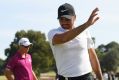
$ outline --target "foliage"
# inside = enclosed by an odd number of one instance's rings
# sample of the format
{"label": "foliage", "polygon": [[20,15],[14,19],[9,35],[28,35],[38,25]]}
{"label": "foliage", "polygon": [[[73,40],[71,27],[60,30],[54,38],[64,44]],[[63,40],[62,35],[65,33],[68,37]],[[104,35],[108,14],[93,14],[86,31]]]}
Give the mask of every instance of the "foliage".
{"label": "foliage", "polygon": [[1,59],[0,60],[0,66],[2,66],[4,61]]}
{"label": "foliage", "polygon": [[13,41],[12,43],[11,41],[10,48],[6,48],[5,50],[5,54],[7,57],[6,61],[8,61],[9,58],[14,55],[14,53],[18,50],[19,46],[18,47],[18,42],[20,38],[25,37],[29,38],[30,42],[33,43],[33,44],[30,49],[29,52],[31,54],[33,61],[32,59],[33,68],[37,75],[39,76],[39,73],[45,71],[47,71],[53,68],[51,67],[54,65],[54,61],[51,49],[49,44],[47,40],[46,42],[46,38],[44,34],[39,31],[35,31],[31,30],[27,31],[27,32],[23,30],[16,32],[15,37]]}
{"label": "foliage", "polygon": [[1,58],[0,60],[0,75],[3,75],[3,66],[4,62]]}
{"label": "foliage", "polygon": [[110,42],[109,44],[105,45],[101,44],[103,45],[98,46],[97,51],[100,61],[102,69],[108,71],[116,71],[119,65],[119,44],[115,42]]}
{"label": "foliage", "polygon": [[[48,42],[46,39],[45,34],[44,34],[39,31],[35,31],[31,30],[27,31],[22,30],[17,32],[16,31],[15,37],[12,42],[11,41],[10,47],[5,49],[5,54],[7,57],[6,62],[6,64],[10,57],[13,56],[16,51],[18,50],[19,46],[18,47],[18,42],[21,37],[28,37],[31,43],[32,42],[33,44],[30,49],[29,52],[31,54],[33,61],[32,59],[33,67],[33,68],[36,74],[39,76],[40,72],[45,72],[49,71],[53,69],[55,69],[55,64],[54,59],[52,53],[52,51]],[[112,42],[106,45],[102,45],[104,44],[99,45],[97,49],[96,50],[97,54],[101,64],[102,69],[105,70],[109,70],[107,71],[111,70],[115,71],[119,65],[119,44],[115,42]],[[95,43],[95,38],[93,38],[93,39]],[[0,64],[1,66],[1,61]]]}

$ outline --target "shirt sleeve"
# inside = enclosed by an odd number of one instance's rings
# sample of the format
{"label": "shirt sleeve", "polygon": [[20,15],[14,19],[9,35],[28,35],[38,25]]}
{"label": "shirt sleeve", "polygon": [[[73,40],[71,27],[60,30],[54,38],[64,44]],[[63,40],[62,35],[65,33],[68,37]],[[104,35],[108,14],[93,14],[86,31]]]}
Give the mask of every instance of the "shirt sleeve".
{"label": "shirt sleeve", "polygon": [[56,33],[56,31],[54,30],[50,30],[52,31],[49,31],[48,35],[48,39],[51,44],[52,42],[52,40],[54,36]]}
{"label": "shirt sleeve", "polygon": [[12,70],[12,72],[15,66],[16,62],[16,61],[14,57],[12,57],[8,62],[6,66],[6,68]]}
{"label": "shirt sleeve", "polygon": [[54,29],[50,31],[49,31],[48,35],[48,39],[51,44],[52,44],[52,40],[55,35],[57,34],[61,34],[62,32],[60,30]]}
{"label": "shirt sleeve", "polygon": [[87,36],[87,44],[88,50],[90,48],[94,48],[94,41],[93,41],[91,36],[89,32],[89,31],[86,32]]}

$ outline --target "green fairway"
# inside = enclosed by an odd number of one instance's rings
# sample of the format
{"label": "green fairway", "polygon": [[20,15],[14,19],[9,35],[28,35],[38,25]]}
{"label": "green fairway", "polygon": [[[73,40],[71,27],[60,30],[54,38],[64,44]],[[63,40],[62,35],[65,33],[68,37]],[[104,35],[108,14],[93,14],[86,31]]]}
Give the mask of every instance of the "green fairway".
{"label": "green fairway", "polygon": [[0,76],[0,80],[8,80],[4,77],[6,76]]}

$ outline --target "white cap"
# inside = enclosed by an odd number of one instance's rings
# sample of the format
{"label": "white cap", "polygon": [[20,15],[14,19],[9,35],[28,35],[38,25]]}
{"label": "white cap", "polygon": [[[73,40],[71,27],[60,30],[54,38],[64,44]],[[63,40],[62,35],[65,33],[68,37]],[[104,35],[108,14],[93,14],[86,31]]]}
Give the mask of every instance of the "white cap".
{"label": "white cap", "polygon": [[60,17],[64,17],[68,19],[71,19],[73,17],[70,15],[64,15]]}
{"label": "white cap", "polygon": [[19,45],[28,46],[32,44],[32,42],[31,44],[28,38],[21,38],[19,41]]}

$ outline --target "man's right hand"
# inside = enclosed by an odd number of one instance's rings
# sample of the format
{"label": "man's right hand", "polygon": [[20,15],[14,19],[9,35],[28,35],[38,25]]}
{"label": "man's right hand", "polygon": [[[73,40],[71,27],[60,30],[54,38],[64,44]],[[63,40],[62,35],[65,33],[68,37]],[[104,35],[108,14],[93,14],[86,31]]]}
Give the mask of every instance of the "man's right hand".
{"label": "man's right hand", "polygon": [[98,15],[97,12],[98,11],[100,10],[97,8],[95,8],[92,12],[87,22],[86,23],[88,27],[91,25],[92,25],[100,18],[96,15]]}

